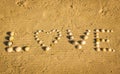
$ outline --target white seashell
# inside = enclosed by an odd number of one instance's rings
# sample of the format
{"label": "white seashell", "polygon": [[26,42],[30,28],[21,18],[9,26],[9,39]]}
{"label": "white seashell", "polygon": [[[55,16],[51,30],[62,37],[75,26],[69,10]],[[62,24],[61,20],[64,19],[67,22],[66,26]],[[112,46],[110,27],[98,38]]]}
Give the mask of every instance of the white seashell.
{"label": "white seashell", "polygon": [[30,49],[31,48],[27,46],[23,49],[26,51],[29,51]]}
{"label": "white seashell", "polygon": [[73,40],[74,38],[74,36],[70,36],[70,40]]}
{"label": "white seashell", "polygon": [[110,31],[111,30],[107,30],[105,31],[109,33]]}
{"label": "white seashell", "polygon": [[36,35],[40,34],[38,33],[40,32],[35,32]]}
{"label": "white seashell", "polygon": [[13,45],[13,42],[9,41],[7,44],[9,47]]}
{"label": "white seashell", "polygon": [[8,47],[10,48],[7,48],[7,52],[13,52],[14,51],[12,47]]}
{"label": "white seashell", "polygon": [[75,40],[73,44],[76,45],[80,44],[76,41]]}
{"label": "white seashell", "polygon": [[61,37],[63,35],[59,34],[58,33],[58,37]]}
{"label": "white seashell", "polygon": [[53,41],[54,45],[55,44],[59,42],[56,40]]}
{"label": "white seashell", "polygon": [[101,46],[98,44],[94,45],[98,48]]}
{"label": "white seashell", "polygon": [[110,48],[108,48],[108,51],[110,52],[114,51]]}
{"label": "white seashell", "polygon": [[96,36],[99,36],[99,33],[95,33]]}
{"label": "white seashell", "polygon": [[15,51],[18,52],[22,51],[22,48],[21,47],[17,47],[16,46]]}
{"label": "white seashell", "polygon": [[38,36],[36,35],[33,37],[38,38]]}
{"label": "white seashell", "polygon": [[59,40],[62,38],[58,37],[55,39]]}
{"label": "white seashell", "polygon": [[13,41],[14,39],[13,35],[12,37],[11,35],[9,38],[9,41]]}
{"label": "white seashell", "polygon": [[56,29],[56,32],[59,32],[61,30]]}
{"label": "white seashell", "polygon": [[44,45],[46,44],[41,44],[42,47],[46,46]]}
{"label": "white seashell", "polygon": [[102,29],[101,32],[104,33],[105,33],[105,29]]}
{"label": "white seashell", "polygon": [[98,41],[94,43],[97,45],[99,45],[101,43]]}
{"label": "white seashell", "polygon": [[39,38],[35,38],[36,42],[37,41],[41,40]]}
{"label": "white seashell", "polygon": [[114,52],[115,52],[115,50],[111,50]]}
{"label": "white seashell", "polygon": [[113,32],[113,30],[110,30],[110,32]]}
{"label": "white seashell", "polygon": [[67,32],[71,32],[72,31],[68,29]]}
{"label": "white seashell", "polygon": [[86,32],[85,35],[90,35],[90,33],[88,32]]}
{"label": "white seashell", "polygon": [[81,49],[83,47],[80,45],[76,45],[77,50],[78,49]]}
{"label": "white seashell", "polygon": [[39,32],[39,33],[43,31],[41,30],[36,31]]}
{"label": "white seashell", "polygon": [[101,39],[101,42],[105,42],[105,39]]}
{"label": "white seashell", "polygon": [[105,42],[110,42],[110,40],[109,39],[105,39]]}
{"label": "white seashell", "polygon": [[84,38],[84,40],[88,39],[88,36],[84,36],[83,40]]}
{"label": "white seashell", "polygon": [[46,46],[45,49],[47,51],[51,50],[49,49],[51,48]]}
{"label": "white seashell", "polygon": [[44,42],[41,40],[39,40],[38,43],[41,44]]}
{"label": "white seashell", "polygon": [[16,34],[14,32],[10,32],[10,36],[14,36]]}
{"label": "white seashell", "polygon": [[99,38],[99,34],[98,36],[95,36],[95,38]]}
{"label": "white seashell", "polygon": [[100,48],[96,48],[96,52],[97,50],[98,52],[102,50]]}
{"label": "white seashell", "polygon": [[55,32],[57,30],[53,29],[52,32]]}
{"label": "white seashell", "polygon": [[87,32],[91,32],[91,30],[87,30]]}
{"label": "white seashell", "polygon": [[85,45],[86,43],[86,41],[82,40],[81,43],[81,45]]}
{"label": "white seashell", "polygon": [[99,29],[96,29],[95,32],[100,32]]}
{"label": "white seashell", "polygon": [[67,34],[70,36],[73,35],[71,32]]}
{"label": "white seashell", "polygon": [[102,48],[104,52],[107,52],[107,49],[106,48]]}

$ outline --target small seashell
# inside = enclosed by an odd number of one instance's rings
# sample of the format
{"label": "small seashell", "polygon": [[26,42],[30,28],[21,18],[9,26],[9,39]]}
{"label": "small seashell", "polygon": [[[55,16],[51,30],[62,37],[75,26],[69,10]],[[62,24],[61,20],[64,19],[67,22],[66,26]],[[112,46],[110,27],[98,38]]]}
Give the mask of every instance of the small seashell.
{"label": "small seashell", "polygon": [[110,48],[107,49],[109,50],[107,51],[112,52],[112,49]]}
{"label": "small seashell", "polygon": [[13,42],[9,41],[7,44],[9,47],[13,45]]}
{"label": "small seashell", "polygon": [[99,48],[95,48],[97,52],[98,50],[98,52],[102,50]]}
{"label": "small seashell", "polygon": [[15,51],[18,52],[22,51],[22,48],[21,47],[17,47],[16,46]]}
{"label": "small seashell", "polygon": [[83,38],[84,40],[88,39],[88,36],[84,36]]}
{"label": "small seashell", "polygon": [[39,33],[43,31],[41,30],[36,31],[39,32]]}
{"label": "small seashell", "polygon": [[13,35],[12,37],[11,35],[9,38],[9,41],[13,41],[14,39]]}
{"label": "small seashell", "polygon": [[77,50],[78,49],[81,49],[83,47],[80,45],[76,45]]}
{"label": "small seashell", "polygon": [[67,34],[70,36],[73,35],[71,32]]}
{"label": "small seashell", "polygon": [[58,33],[58,37],[61,37],[63,35],[59,34]]}
{"label": "small seashell", "polygon": [[99,34],[98,36],[95,36],[95,38],[99,38]]}
{"label": "small seashell", "polygon": [[39,38],[35,38],[36,42],[37,41],[41,40]]}
{"label": "small seashell", "polygon": [[61,38],[60,37],[56,37],[56,40],[60,40]]}
{"label": "small seashell", "polygon": [[113,30],[110,30],[110,32],[113,32]]}
{"label": "small seashell", "polygon": [[74,45],[78,45],[79,44],[78,41],[74,41],[73,43]]}
{"label": "small seashell", "polygon": [[55,44],[59,42],[56,40],[53,41],[54,45]]}
{"label": "small seashell", "polygon": [[111,30],[106,30],[107,33],[111,32],[109,31]]}
{"label": "small seashell", "polygon": [[72,40],[74,39],[74,36],[70,36],[69,39]]}
{"label": "small seashell", "polygon": [[7,48],[7,52],[13,52],[14,51],[12,47],[8,47],[10,48]]}
{"label": "small seashell", "polygon": [[101,46],[98,44],[94,45],[98,48]]}
{"label": "small seashell", "polygon": [[36,35],[40,34],[38,33],[40,32],[35,32]]}
{"label": "small seashell", "polygon": [[44,42],[41,40],[39,40],[38,43],[41,44]]}
{"label": "small seashell", "polygon": [[68,29],[67,32],[71,32],[72,31]]}
{"label": "small seashell", "polygon": [[10,36],[14,36],[16,34],[14,32],[10,32]]}
{"label": "small seashell", "polygon": [[86,32],[85,35],[90,35],[90,33],[88,32]]}
{"label": "small seashell", "polygon": [[50,31],[54,32],[57,30],[54,29]]}
{"label": "small seashell", "polygon": [[83,39],[80,43],[81,45],[85,45],[86,43],[85,39],[84,41]]}
{"label": "small seashell", "polygon": [[95,29],[95,32],[100,32],[99,29]]}
{"label": "small seashell", "polygon": [[91,30],[86,30],[87,32],[91,32]]}
{"label": "small seashell", "polygon": [[45,49],[47,51],[51,50],[49,49],[51,48],[46,46]]}
{"label": "small seashell", "polygon": [[23,49],[26,51],[29,51],[30,49],[31,48],[27,46]]}
{"label": "small seashell", "polygon": [[94,43],[97,45],[101,44],[100,43],[99,41]]}
{"label": "small seashell", "polygon": [[101,42],[105,42],[105,39],[100,39]]}
{"label": "small seashell", "polygon": [[38,38],[38,36],[36,35],[33,37]]}
{"label": "small seashell", "polygon": [[105,33],[105,29],[102,29],[101,32],[104,33]]}
{"label": "small seashell", "polygon": [[99,33],[95,33],[96,36],[99,36]]}
{"label": "small seashell", "polygon": [[46,44],[41,44],[42,47],[46,46],[44,45]]}
{"label": "small seashell", "polygon": [[109,39],[105,39],[105,42],[110,42],[110,40]]}
{"label": "small seashell", "polygon": [[56,29],[56,32],[59,32],[61,30]]}
{"label": "small seashell", "polygon": [[105,48],[102,49],[104,50],[102,51],[107,52],[107,49]]}

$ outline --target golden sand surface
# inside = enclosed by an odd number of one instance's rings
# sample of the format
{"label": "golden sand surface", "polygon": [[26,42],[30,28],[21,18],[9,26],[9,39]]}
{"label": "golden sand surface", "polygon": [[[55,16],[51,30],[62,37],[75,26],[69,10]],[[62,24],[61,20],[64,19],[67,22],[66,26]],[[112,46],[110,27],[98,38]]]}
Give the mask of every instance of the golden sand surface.
{"label": "golden sand surface", "polygon": [[[120,0],[0,0],[0,74],[120,74]],[[48,51],[47,52],[41,49],[41,48],[34,39],[34,32],[40,29],[48,31],[49,31],[53,29],[58,29],[62,32],[62,36],[58,43],[56,44]],[[109,47],[115,50],[115,52],[96,52],[94,49],[94,45],[93,41],[94,39],[94,35],[93,30],[95,29],[111,29],[115,32],[111,33],[102,33],[99,37],[111,39],[109,43],[102,44],[101,47]],[[66,30],[70,28],[72,32],[76,38],[80,38],[78,36],[83,34],[85,30],[91,30],[91,32],[87,41],[86,45],[83,46],[82,49],[76,49],[73,45],[69,43],[67,38],[66,37]],[[30,50],[27,52],[17,52],[9,53],[5,51],[6,46],[4,43],[6,35],[8,31],[12,31],[16,33],[15,35],[14,46],[30,46]],[[54,32],[53,34],[47,35],[48,34],[43,34],[39,37],[46,41],[46,45],[47,44],[51,43],[51,39],[55,36]]]}

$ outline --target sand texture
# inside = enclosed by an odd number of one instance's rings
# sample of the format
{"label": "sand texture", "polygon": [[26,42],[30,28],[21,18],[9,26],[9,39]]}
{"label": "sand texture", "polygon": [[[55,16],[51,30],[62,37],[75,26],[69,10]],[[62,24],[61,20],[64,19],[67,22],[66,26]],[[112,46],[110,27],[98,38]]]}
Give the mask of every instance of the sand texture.
{"label": "sand texture", "polygon": [[[0,0],[0,74],[120,74],[120,0]],[[111,48],[115,50],[115,52],[96,52],[94,49],[94,29],[111,29],[115,32],[111,33],[101,33],[100,36],[102,38],[106,38],[110,39],[110,43],[103,43],[102,42],[101,47],[107,47]],[[83,34],[86,30],[91,30],[89,37],[86,41],[86,44],[81,48],[83,49],[76,49],[75,46],[68,42],[68,40],[66,30],[69,29],[73,32],[72,33],[76,39],[80,39],[79,36]],[[29,46],[30,50],[29,51],[15,52],[9,53],[5,51],[6,46],[4,42],[6,41],[7,34],[6,33],[10,31],[15,32],[13,47],[18,46],[22,47],[25,46]],[[44,51],[34,38],[34,33],[38,30],[44,30],[47,32],[38,34],[39,38],[43,40],[46,45],[50,45],[51,49],[48,51]],[[49,34],[46,33],[54,29],[59,29],[62,35],[59,41],[54,44],[53,45],[52,41],[57,35],[57,32]]]}

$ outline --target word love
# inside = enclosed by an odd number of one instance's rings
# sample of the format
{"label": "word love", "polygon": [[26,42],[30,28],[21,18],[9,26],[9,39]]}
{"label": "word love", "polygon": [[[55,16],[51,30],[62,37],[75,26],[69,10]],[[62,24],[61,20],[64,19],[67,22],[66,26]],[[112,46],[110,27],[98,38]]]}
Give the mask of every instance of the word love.
{"label": "word love", "polygon": [[[39,44],[42,49],[46,51],[50,50],[52,47],[54,45],[58,43],[62,36],[62,32],[61,31],[57,29],[54,29],[50,31],[41,30],[37,30],[34,34],[35,41]],[[107,39],[103,38],[100,38],[100,35],[98,34],[103,33],[112,33],[113,31],[114,30],[102,29],[95,29],[93,30],[94,38],[94,47],[95,51],[99,51],[110,52],[115,52],[115,50],[111,48],[106,47],[108,48],[106,48],[100,47],[100,44],[104,42],[105,42],[109,43],[110,41],[110,40],[106,38]],[[90,33],[91,35],[91,30],[87,30],[82,34],[84,35],[80,35],[78,40],[76,40],[71,30],[69,28],[67,31],[66,29],[67,36],[66,36],[68,40],[69,43],[73,45],[76,49],[82,49],[82,47],[86,44],[87,38],[88,40]],[[9,52],[15,52],[13,51],[17,52],[21,52],[22,50],[25,51],[29,51],[30,49],[30,47],[29,46],[25,46],[21,47],[20,46],[12,47],[15,33],[13,32],[11,32],[7,35],[9,35],[8,38],[7,43],[6,41],[7,49],[5,49]],[[41,37],[43,36],[39,34],[43,34],[41,33],[49,34],[47,35],[52,34],[53,34],[53,33],[57,35],[54,37],[53,38],[51,41],[52,42],[48,45],[47,46],[40,36]]]}

